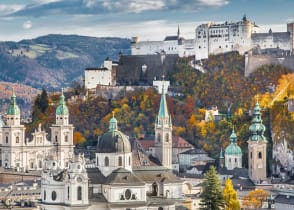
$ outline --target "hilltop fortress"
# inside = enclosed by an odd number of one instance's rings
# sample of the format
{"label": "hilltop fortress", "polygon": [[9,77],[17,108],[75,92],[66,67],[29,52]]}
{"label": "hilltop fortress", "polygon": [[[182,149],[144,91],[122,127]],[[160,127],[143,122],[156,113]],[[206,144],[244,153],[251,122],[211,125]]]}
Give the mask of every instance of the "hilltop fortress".
{"label": "hilltop fortress", "polygon": [[227,22],[219,24],[211,23],[202,24],[197,27],[195,31],[195,39],[184,39],[180,34],[180,30],[179,28],[176,36],[168,36],[162,41],[140,41],[138,37],[133,37],[131,44],[131,51],[132,55],[168,54],[176,54],[181,57],[194,56],[196,60],[207,59],[209,54],[215,54],[233,51],[237,51],[242,54],[256,48],[260,50],[269,49],[279,49],[283,50],[284,55],[290,55],[293,51],[293,43],[294,23],[287,23],[287,32],[274,32],[270,29],[268,33],[258,33],[259,28],[255,23],[248,20],[246,16],[244,16],[241,21],[235,22]]}

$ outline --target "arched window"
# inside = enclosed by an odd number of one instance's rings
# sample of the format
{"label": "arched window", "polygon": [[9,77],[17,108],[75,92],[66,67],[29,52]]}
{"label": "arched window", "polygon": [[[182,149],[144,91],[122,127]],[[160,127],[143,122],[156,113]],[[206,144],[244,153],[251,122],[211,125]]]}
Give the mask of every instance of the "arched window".
{"label": "arched window", "polygon": [[262,159],[262,153],[260,151],[258,154],[258,158],[261,159]]}
{"label": "arched window", "polygon": [[157,136],[157,142],[160,142],[161,141],[161,137],[159,133]]}
{"label": "arched window", "polygon": [[109,158],[107,157],[105,157],[104,163],[105,161],[104,166],[109,166]]}
{"label": "arched window", "polygon": [[119,156],[118,161],[118,165],[121,166],[122,166],[122,158],[123,157]]}
{"label": "arched window", "polygon": [[166,142],[169,142],[169,134],[167,133],[165,137]]}
{"label": "arched window", "polygon": [[235,163],[237,163],[237,158],[235,158]]}
{"label": "arched window", "polygon": [[129,157],[129,166],[131,166],[131,157]]}
{"label": "arched window", "polygon": [[46,190],[44,190],[43,197],[44,200],[46,200]]}
{"label": "arched window", "polygon": [[19,143],[19,136],[17,136],[16,139],[16,143]]}
{"label": "arched window", "polygon": [[69,201],[70,197],[70,187],[68,185],[67,192],[67,198]]}
{"label": "arched window", "polygon": [[65,142],[68,142],[68,137],[69,136],[65,135]]}
{"label": "arched window", "polygon": [[30,168],[33,169],[34,165],[34,163],[32,161],[30,164]]}
{"label": "arched window", "polygon": [[250,158],[252,159],[252,151],[250,154]]}
{"label": "arched window", "polygon": [[6,136],[6,144],[8,144],[8,136]]}
{"label": "arched window", "polygon": [[55,138],[55,142],[59,141],[58,140],[58,136],[56,134]]}
{"label": "arched window", "polygon": [[229,158],[229,162],[231,162],[231,158]]}
{"label": "arched window", "polygon": [[42,162],[43,161],[39,160],[39,168],[42,168]]}
{"label": "arched window", "polygon": [[55,191],[52,191],[51,198],[54,202],[55,201],[57,197],[57,195]]}
{"label": "arched window", "polygon": [[83,187],[79,186],[77,188],[77,200],[82,200],[82,188]]}

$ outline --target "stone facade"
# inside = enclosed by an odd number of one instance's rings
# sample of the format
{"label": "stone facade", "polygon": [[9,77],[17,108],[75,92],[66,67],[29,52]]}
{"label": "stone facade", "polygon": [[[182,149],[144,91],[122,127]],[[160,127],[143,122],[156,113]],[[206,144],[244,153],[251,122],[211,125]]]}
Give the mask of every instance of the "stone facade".
{"label": "stone facade", "polygon": [[[20,122],[20,111],[16,103],[16,96],[12,95],[11,103],[6,116],[7,121],[0,130],[1,130],[2,136],[0,147],[0,165],[5,168],[15,169],[20,171],[35,170],[42,170],[44,166],[43,162],[45,158],[50,156],[55,157],[58,164],[62,167],[67,167],[67,163],[73,157],[73,126],[68,123],[68,113],[56,113],[56,124],[52,125],[51,130],[51,139],[47,139],[47,133],[41,128],[41,124],[32,134],[32,139],[25,138],[25,127]],[[64,104],[64,97],[62,94],[60,103]]]}

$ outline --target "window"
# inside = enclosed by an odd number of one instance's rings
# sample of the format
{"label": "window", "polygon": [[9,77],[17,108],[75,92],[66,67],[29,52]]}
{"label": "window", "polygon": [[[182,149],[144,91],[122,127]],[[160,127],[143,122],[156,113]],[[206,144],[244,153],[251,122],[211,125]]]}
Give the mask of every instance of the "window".
{"label": "window", "polygon": [[231,158],[229,158],[229,162],[231,162]]}
{"label": "window", "polygon": [[237,158],[235,158],[235,163],[237,163]]}
{"label": "window", "polygon": [[167,133],[165,138],[166,142],[169,142],[169,134]]}
{"label": "window", "polygon": [[161,137],[159,133],[157,136],[157,142],[160,142],[161,141]]}
{"label": "window", "polygon": [[55,191],[53,191],[51,195],[51,198],[54,202],[56,200],[57,196],[57,195]]}
{"label": "window", "polygon": [[67,192],[67,198],[69,201],[70,193],[70,187],[68,185]]}
{"label": "window", "polygon": [[129,200],[130,199],[132,194],[130,189],[127,189],[125,192],[125,196],[126,200]]}
{"label": "window", "polygon": [[104,162],[105,160],[104,166],[109,166],[109,158],[107,157],[105,157],[105,158]]}
{"label": "window", "polygon": [[57,134],[55,137],[55,142],[59,141],[58,140]]}
{"label": "window", "polygon": [[258,154],[258,158],[261,159],[262,159],[262,153],[260,151]]}
{"label": "window", "polygon": [[99,164],[99,160],[97,156],[96,161],[97,167]]}
{"label": "window", "polygon": [[131,166],[131,157],[129,157],[129,166]]}
{"label": "window", "polygon": [[39,168],[42,168],[42,162],[43,161],[39,160]]}
{"label": "window", "polygon": [[16,139],[16,143],[19,143],[19,136],[17,136]]}
{"label": "window", "polygon": [[44,190],[43,197],[44,200],[46,200],[46,190]]}
{"label": "window", "polygon": [[77,188],[77,200],[82,200],[82,188],[83,187],[79,186]]}
{"label": "window", "polygon": [[33,169],[34,165],[32,161],[30,164],[30,168]]}
{"label": "window", "polygon": [[8,144],[8,136],[6,136],[6,144]]}
{"label": "window", "polygon": [[252,159],[252,151],[250,154],[250,158]]}
{"label": "window", "polygon": [[66,134],[65,138],[65,142],[68,142],[68,136]]}
{"label": "window", "polygon": [[118,165],[121,166],[122,166],[122,158],[123,157],[119,156],[118,161]]}

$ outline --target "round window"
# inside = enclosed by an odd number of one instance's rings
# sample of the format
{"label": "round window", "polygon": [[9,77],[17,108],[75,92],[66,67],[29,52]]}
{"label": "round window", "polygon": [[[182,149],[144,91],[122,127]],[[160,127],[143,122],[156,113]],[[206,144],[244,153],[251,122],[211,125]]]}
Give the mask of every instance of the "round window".
{"label": "round window", "polygon": [[52,200],[55,201],[57,197],[57,195],[55,191],[53,191],[51,195]]}
{"label": "round window", "polygon": [[131,198],[131,190],[129,189],[128,188],[125,192],[125,199],[128,200]]}

